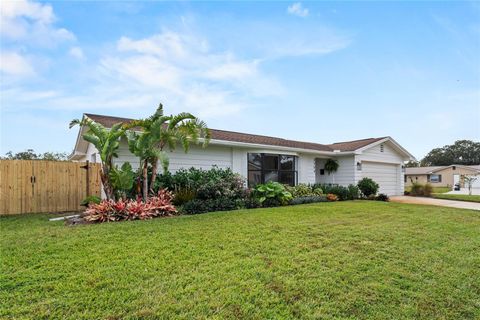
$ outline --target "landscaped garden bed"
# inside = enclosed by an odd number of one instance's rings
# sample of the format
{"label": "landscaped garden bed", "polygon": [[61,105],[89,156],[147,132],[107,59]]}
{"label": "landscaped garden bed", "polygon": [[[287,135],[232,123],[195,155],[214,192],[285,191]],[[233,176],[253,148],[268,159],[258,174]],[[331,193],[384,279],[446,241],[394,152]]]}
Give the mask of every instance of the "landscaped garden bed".
{"label": "landscaped garden bed", "polygon": [[203,319],[207,318],[230,319],[479,319],[480,313],[478,306],[480,275],[478,249],[480,245],[480,215],[475,211],[371,201],[345,201],[214,213],[159,219],[67,227],[61,222],[48,222],[50,215],[38,214],[0,217],[1,262],[0,267],[0,319]]}

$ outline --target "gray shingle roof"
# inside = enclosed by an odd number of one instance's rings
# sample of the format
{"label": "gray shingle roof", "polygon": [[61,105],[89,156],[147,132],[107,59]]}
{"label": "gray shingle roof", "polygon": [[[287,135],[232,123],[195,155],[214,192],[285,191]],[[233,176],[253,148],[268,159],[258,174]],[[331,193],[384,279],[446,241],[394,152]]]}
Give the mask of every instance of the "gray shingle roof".
{"label": "gray shingle roof", "polygon": [[[347,151],[353,151],[385,138],[386,137],[376,138],[371,138],[359,140],[342,142],[327,145],[309,142],[291,140],[275,137],[229,131],[213,129],[210,129],[212,139],[218,140],[256,144],[273,146],[277,146],[312,150],[333,152],[334,150]],[[93,114],[88,113],[84,115],[96,122],[101,124],[106,127],[110,127],[117,123],[127,123],[132,121],[133,119],[109,116]]]}

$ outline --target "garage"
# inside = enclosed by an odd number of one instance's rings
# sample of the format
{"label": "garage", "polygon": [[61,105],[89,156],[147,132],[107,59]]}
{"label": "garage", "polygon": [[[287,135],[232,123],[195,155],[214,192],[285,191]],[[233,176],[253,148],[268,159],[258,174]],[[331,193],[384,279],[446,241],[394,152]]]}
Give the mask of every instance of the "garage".
{"label": "garage", "polygon": [[364,161],[362,164],[362,176],[370,178],[379,184],[379,193],[383,193],[389,195],[398,195],[401,187],[400,182],[398,177],[399,175],[397,170],[399,170],[398,165],[394,164],[383,163],[377,162],[368,162]]}

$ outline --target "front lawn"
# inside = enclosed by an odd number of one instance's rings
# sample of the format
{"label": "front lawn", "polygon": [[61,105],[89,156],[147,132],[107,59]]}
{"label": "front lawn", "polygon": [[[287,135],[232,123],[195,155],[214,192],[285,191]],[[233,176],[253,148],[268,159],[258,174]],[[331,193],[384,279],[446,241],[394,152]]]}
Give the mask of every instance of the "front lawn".
{"label": "front lawn", "polygon": [[440,199],[455,200],[463,201],[474,202],[480,203],[480,195],[472,195],[452,194],[432,194],[432,197]]}
{"label": "front lawn", "polygon": [[428,319],[479,319],[480,312],[480,214],[476,211],[393,203],[356,201],[292,206],[268,209],[246,210],[140,221],[66,227],[62,222],[47,222],[48,215],[29,215],[0,218],[1,269],[0,274],[0,318],[97,319],[237,319]]}
{"label": "front lawn", "polygon": [[[432,193],[439,193],[437,194],[445,193],[453,190],[452,189],[451,187],[432,187]],[[405,189],[406,192],[410,192],[411,190],[411,186],[406,186]]]}

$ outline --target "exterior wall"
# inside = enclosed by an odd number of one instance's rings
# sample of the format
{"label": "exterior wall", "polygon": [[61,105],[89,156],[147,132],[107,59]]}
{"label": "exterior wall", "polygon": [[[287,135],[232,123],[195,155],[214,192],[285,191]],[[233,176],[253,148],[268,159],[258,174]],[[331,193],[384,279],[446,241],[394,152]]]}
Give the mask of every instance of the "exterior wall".
{"label": "exterior wall", "polygon": [[315,157],[314,155],[304,154],[300,154],[298,158],[298,183],[311,184],[315,183],[316,181],[316,164]]}
{"label": "exterior wall", "polygon": [[[310,154],[300,154],[276,150],[270,150],[250,148],[244,148],[210,145],[205,149],[200,146],[191,145],[188,153],[185,153],[180,147],[174,151],[169,153],[169,171],[174,172],[182,168],[187,169],[193,167],[204,169],[206,170],[216,166],[223,169],[230,168],[235,172],[240,174],[245,179],[248,175],[248,165],[247,163],[248,153],[290,154],[298,156],[297,166],[298,174],[298,183],[315,183],[315,156]],[[118,158],[114,158],[114,164],[119,166],[129,161],[135,171],[139,166],[139,159],[129,151],[128,146],[126,141],[122,141],[118,153]],[[89,151],[91,146],[93,148],[86,158],[88,158],[97,150],[89,143]]]}
{"label": "exterior wall", "polygon": [[[410,175],[406,174],[406,179],[405,186],[407,187],[412,185],[412,181],[418,183],[422,184],[426,184],[428,182],[427,179],[427,175]],[[443,186],[443,184],[441,183],[439,184],[434,184],[437,186]]]}
{"label": "exterior wall", "polygon": [[[170,164],[169,169],[172,173],[182,168],[187,169],[193,167],[204,169],[209,169],[215,166],[226,169],[227,168],[232,168],[232,148],[228,147],[213,146],[209,146],[205,149],[200,146],[195,145],[191,145],[188,153],[185,153],[182,148],[178,148],[174,151],[168,153]],[[118,153],[118,158],[114,159],[114,164],[120,166],[125,162],[129,161],[135,171],[139,166],[139,159],[129,151],[128,146],[126,141],[122,141]]]}
{"label": "exterior wall", "polygon": [[101,161],[98,151],[93,145],[94,144],[89,143],[87,149],[85,156],[79,159],[78,161],[83,162],[89,161],[95,163],[100,163]]}
{"label": "exterior wall", "polygon": [[321,159],[317,158],[315,164],[316,162],[316,182],[323,184],[338,184],[343,186],[347,186],[355,183],[355,156],[346,156],[344,157],[337,157],[336,160],[338,161],[339,165],[337,172],[329,174],[325,172],[325,175],[320,175],[320,169],[323,169],[327,159]]}
{"label": "exterior wall", "polygon": [[[360,154],[356,155],[355,160],[355,167],[357,162],[361,163],[365,161],[374,162],[394,164],[397,166],[396,171],[396,180],[398,185],[397,189],[396,194],[400,195],[403,194],[404,188],[404,173],[402,170],[402,166],[405,160],[393,147],[391,143],[387,142],[380,145],[376,145],[370,148],[365,150]],[[363,176],[361,170],[356,170],[355,179],[356,184]],[[381,146],[383,144],[383,151],[382,153]]]}
{"label": "exterior wall", "polygon": [[[430,182],[433,187],[453,187],[454,181],[454,175],[473,175],[478,174],[478,171],[468,169],[464,167],[457,166],[454,171],[452,166],[445,169],[436,171],[432,174],[438,174],[442,176],[442,182]],[[411,186],[411,182],[410,178],[412,178],[414,182],[422,183],[423,184],[427,183],[427,174],[423,175],[409,174],[407,178],[406,186]]]}
{"label": "exterior wall", "polygon": [[400,156],[390,144],[387,142],[383,144],[383,152],[381,152],[381,145],[377,145],[365,150],[357,156],[358,161],[366,161],[383,162],[388,163],[403,164],[404,158]]}

